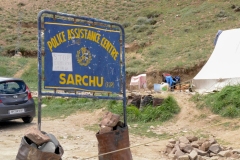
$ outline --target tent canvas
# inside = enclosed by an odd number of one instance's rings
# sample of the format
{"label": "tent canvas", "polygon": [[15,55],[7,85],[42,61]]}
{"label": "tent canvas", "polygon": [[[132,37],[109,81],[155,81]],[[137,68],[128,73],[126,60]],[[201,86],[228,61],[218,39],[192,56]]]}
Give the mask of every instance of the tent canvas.
{"label": "tent canvas", "polygon": [[203,93],[204,92],[218,91],[222,89],[224,87],[228,85],[235,85],[240,83],[240,29],[232,29],[230,30],[226,30],[221,32],[221,33],[218,37],[215,47],[212,53],[212,54],[207,62],[200,71],[193,79],[192,83],[195,89],[195,91]]}

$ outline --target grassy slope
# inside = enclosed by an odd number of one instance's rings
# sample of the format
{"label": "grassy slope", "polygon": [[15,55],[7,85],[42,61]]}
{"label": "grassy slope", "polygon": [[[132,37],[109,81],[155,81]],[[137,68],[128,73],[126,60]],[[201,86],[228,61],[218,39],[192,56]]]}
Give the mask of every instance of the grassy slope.
{"label": "grassy slope", "polygon": [[[13,51],[17,45],[22,51],[31,50],[37,50],[37,13],[41,10],[46,9],[80,15],[103,19],[119,23],[125,26],[127,43],[134,43],[138,46],[137,49],[126,54],[127,73],[139,73],[148,70],[149,68],[157,70],[170,70],[176,68],[190,68],[196,64],[207,60],[213,49],[213,41],[218,30],[224,30],[238,27],[240,12],[235,12],[231,7],[234,3],[237,7],[239,3],[235,1],[215,0],[210,0],[206,1],[200,0],[183,0],[179,1],[171,0],[135,0],[121,1],[113,0],[109,1],[101,0],[85,0],[81,1],[75,0],[53,1],[47,0],[39,0],[35,1],[31,0],[16,1],[0,0],[0,17],[3,21],[0,25],[0,36],[2,37],[0,41],[0,52]],[[21,27],[17,24],[21,18]],[[18,38],[17,33],[21,33],[21,37]],[[148,24],[155,21],[157,23]]]}
{"label": "grassy slope", "polygon": [[27,64],[28,60],[27,58],[13,58],[5,57],[1,56],[0,59],[0,76],[9,76],[7,77],[14,76],[19,71]]}
{"label": "grassy slope", "polygon": [[234,118],[239,118],[240,116],[240,108],[239,106],[240,102],[239,98],[240,94],[240,85],[237,85],[233,86],[227,86],[220,91],[221,92],[211,93],[206,95],[202,95],[198,94],[194,95],[192,99],[196,104],[197,107],[201,109],[205,108],[203,107],[208,107],[213,113],[218,114],[225,117]]}
{"label": "grassy slope", "polygon": [[13,77],[22,78],[27,84],[30,88],[32,90],[37,90],[38,79],[37,74],[38,71],[37,70],[38,68],[37,59],[29,58],[23,58],[25,57],[17,58],[12,58],[8,57],[0,56],[0,76],[9,77]]}

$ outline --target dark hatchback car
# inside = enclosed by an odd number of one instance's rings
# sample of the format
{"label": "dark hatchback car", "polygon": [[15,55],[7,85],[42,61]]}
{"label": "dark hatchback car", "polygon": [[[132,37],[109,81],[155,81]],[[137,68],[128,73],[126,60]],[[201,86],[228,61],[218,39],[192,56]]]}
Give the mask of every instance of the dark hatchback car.
{"label": "dark hatchback car", "polygon": [[21,118],[25,123],[31,123],[36,114],[35,109],[35,104],[30,91],[28,87],[23,80],[15,78],[12,78],[0,77],[0,121],[5,121],[10,120],[17,119]]}

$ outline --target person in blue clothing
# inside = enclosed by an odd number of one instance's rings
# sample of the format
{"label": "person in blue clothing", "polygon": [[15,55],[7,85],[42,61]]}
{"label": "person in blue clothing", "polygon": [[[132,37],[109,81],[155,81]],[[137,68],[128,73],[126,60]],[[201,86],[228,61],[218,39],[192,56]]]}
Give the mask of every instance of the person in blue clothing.
{"label": "person in blue clothing", "polygon": [[174,86],[174,84],[177,82],[173,80],[172,76],[166,76],[165,79],[166,83],[168,83],[170,88],[171,88],[171,92],[173,90]]}
{"label": "person in blue clothing", "polygon": [[174,87],[175,89],[176,84],[178,84],[179,83],[180,85],[180,76],[176,76],[172,79],[175,81]]}

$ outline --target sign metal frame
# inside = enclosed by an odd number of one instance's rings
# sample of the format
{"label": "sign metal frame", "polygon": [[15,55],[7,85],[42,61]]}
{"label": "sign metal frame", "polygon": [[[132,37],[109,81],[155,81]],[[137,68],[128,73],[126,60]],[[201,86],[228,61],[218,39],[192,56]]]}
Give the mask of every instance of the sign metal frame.
{"label": "sign metal frame", "polygon": [[[120,24],[116,23],[89,17],[83,16],[79,16],[71,14],[64,13],[47,10],[43,10],[38,13],[38,52],[37,56],[38,60],[38,127],[41,131],[41,114],[42,96],[55,96],[62,97],[85,98],[99,99],[114,100],[122,100],[123,104],[124,125],[127,126],[126,109],[126,84],[125,61],[125,35],[124,28]],[[54,92],[49,92],[43,91],[42,87],[42,83],[45,79],[43,75],[42,76],[43,70],[42,59],[43,55],[42,50],[42,31],[45,29],[44,26],[45,21],[42,19],[50,17],[48,16],[52,16],[55,20],[57,15],[57,17],[61,17],[66,18],[68,23],[76,24],[76,21],[82,21],[88,25],[93,26],[97,25],[98,26],[106,26],[110,28],[114,27],[118,29],[120,33],[119,40],[117,45],[119,45],[119,66],[117,66],[119,69],[118,75],[112,74],[117,77],[118,81],[120,87],[119,87],[113,91],[104,89],[99,92],[104,92],[108,95],[97,94],[95,93],[99,91],[90,90],[91,94],[76,94],[76,92],[80,90],[73,88],[75,94],[67,93],[60,93],[56,90],[64,90],[65,87],[62,88],[57,86],[58,87],[49,88]],[[112,93],[116,93],[116,91],[119,91],[118,96],[110,95]],[[44,68],[44,72],[51,67],[48,66],[48,68]],[[89,90],[81,89],[83,91],[89,92]],[[46,43],[43,44],[46,50]],[[107,37],[111,38],[111,34]],[[53,81],[55,78],[53,75]],[[48,58],[50,57],[45,57]],[[45,83],[44,86],[45,88]]]}

